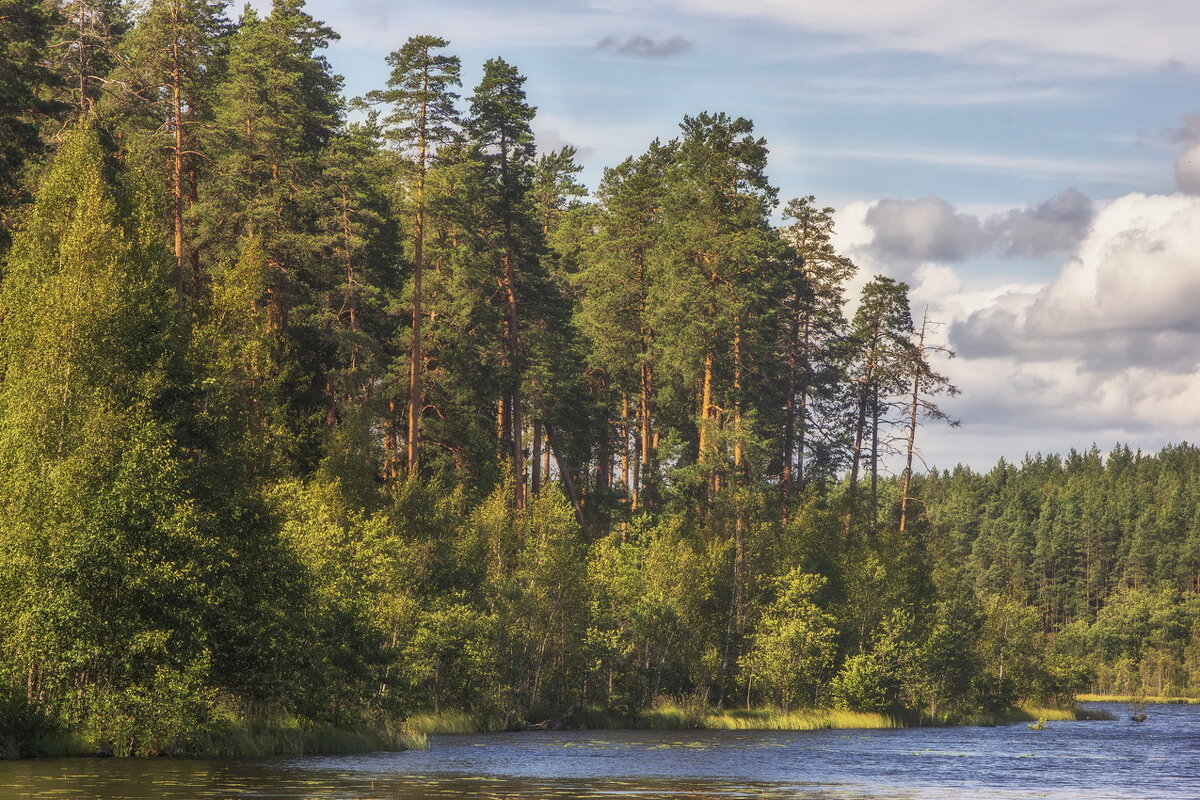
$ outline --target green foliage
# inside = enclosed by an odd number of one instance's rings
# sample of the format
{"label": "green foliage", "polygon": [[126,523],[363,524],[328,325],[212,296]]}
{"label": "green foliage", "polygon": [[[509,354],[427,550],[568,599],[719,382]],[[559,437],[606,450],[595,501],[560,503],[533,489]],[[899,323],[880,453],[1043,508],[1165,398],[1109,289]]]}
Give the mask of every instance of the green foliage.
{"label": "green foliage", "polygon": [[827,683],[834,662],[837,634],[834,617],[821,609],[814,601],[827,581],[822,576],[804,573],[797,569],[776,580],[776,600],[763,612],[746,653],[741,660],[741,670],[749,685],[756,686],[786,711],[798,702],[814,704],[820,692]]}
{"label": "green foliage", "polygon": [[[176,685],[174,676],[203,674],[209,657],[202,616],[214,549],[199,506],[188,490],[188,466],[178,449],[168,392],[179,346],[170,312],[168,274],[161,251],[138,227],[146,218],[135,205],[139,195],[117,181],[94,126],[85,122],[66,140],[37,196],[29,224],[15,240],[3,296],[4,385],[0,397],[0,478],[4,499],[0,509],[6,534],[0,557],[5,672],[14,684],[21,676],[38,710],[74,723],[90,719],[102,734],[120,725],[119,698]],[[169,734],[167,719],[140,719],[128,725],[130,749]]]}

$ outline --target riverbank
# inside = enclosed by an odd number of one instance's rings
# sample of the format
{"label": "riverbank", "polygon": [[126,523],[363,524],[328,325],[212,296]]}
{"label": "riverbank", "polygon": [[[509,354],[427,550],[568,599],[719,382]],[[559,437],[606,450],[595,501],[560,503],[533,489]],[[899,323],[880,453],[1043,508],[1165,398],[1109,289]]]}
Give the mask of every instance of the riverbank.
{"label": "riverbank", "polygon": [[67,731],[47,731],[36,734],[27,741],[0,738],[0,759],[24,757],[51,757],[166,756],[197,758],[334,755],[380,751],[398,751],[427,748],[427,736],[404,725],[361,726],[353,728],[306,725],[291,719],[268,722],[255,722],[224,720],[204,730],[197,731],[172,741],[151,744],[134,742],[114,742]]}
{"label": "riverbank", "polygon": [[1135,704],[1195,705],[1200,705],[1200,698],[1190,697],[1166,696],[1116,695],[1092,694],[1080,694],[1076,696],[1077,702],[1097,703],[1101,702]]}
{"label": "riverbank", "polygon": [[861,730],[926,727],[995,726],[1045,721],[1112,720],[1114,715],[1106,711],[1075,706],[1064,708],[1022,706],[1002,712],[965,715],[893,714],[825,709],[780,710],[776,709],[735,709],[695,708],[661,702],[652,709],[625,715],[602,709],[582,709],[560,716],[507,722],[497,718],[486,718],[455,711],[422,714],[409,718],[405,723],[411,730],[430,735],[479,733],[531,729],[554,730],[749,730],[807,731],[836,729]]}
{"label": "riverbank", "polygon": [[[1078,707],[1060,708],[1025,706],[1002,712],[965,715],[890,714],[829,709],[732,709],[696,708],[666,702],[628,716],[602,709],[585,709],[553,717],[508,720],[452,710],[411,716],[402,723],[350,728],[305,725],[296,720],[250,721],[225,720],[172,742],[155,744],[101,741],[71,732],[47,731],[20,743],[0,739],[0,759],[17,757],[164,756],[207,758],[332,755],[382,751],[426,749],[428,735],[487,733],[521,730],[748,730],[800,731],[954,727],[987,727],[1036,722],[1114,719],[1108,711]],[[1095,702],[1092,695],[1082,695],[1080,701]]]}

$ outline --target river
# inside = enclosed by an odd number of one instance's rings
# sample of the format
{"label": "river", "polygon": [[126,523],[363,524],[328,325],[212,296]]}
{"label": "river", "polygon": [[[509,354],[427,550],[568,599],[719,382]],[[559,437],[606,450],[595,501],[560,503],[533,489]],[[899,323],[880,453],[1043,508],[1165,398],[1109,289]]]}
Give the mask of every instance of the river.
{"label": "river", "polygon": [[75,800],[218,798],[329,798],[362,800],[592,798],[719,800],[803,798],[810,800],[857,800],[861,799],[968,800],[1044,798],[1051,800],[1195,800],[1200,797],[1200,706],[1149,706],[1145,723],[1133,723],[1124,706],[1099,704],[1116,714],[1116,721],[1049,722],[1042,731],[1020,724],[1006,727],[794,732],[760,731],[575,731],[433,736],[428,751],[299,758],[220,761],[169,759],[51,759],[0,763],[0,799],[61,798]]}

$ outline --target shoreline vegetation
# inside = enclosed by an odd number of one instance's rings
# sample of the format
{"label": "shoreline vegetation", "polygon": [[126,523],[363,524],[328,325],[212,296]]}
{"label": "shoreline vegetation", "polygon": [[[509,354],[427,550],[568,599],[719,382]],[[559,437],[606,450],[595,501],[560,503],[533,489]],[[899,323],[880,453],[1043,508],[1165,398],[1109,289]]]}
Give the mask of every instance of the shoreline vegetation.
{"label": "shoreline vegetation", "polygon": [[99,741],[71,731],[46,731],[22,741],[0,735],[0,759],[17,759],[19,752],[34,758],[136,756],[151,757],[165,756],[192,758],[234,758],[284,756],[309,756],[420,749],[427,748],[427,735],[404,724],[364,725],[353,728],[307,725],[297,718],[267,722],[228,721],[156,746],[134,748],[130,742]]}
{"label": "shoreline vegetation", "polygon": [[[933,715],[907,712],[894,714],[816,708],[785,711],[771,708],[734,709],[700,708],[666,702],[634,714],[621,714],[593,707],[550,719],[508,720],[456,711],[416,714],[398,725],[362,726],[354,729],[304,726],[299,720],[227,722],[159,748],[142,751],[141,755],[201,758],[229,758],[327,755],[428,748],[428,736],[542,730],[768,730],[781,731],[860,730],[963,726],[994,726],[1053,721],[1113,720],[1114,716],[1107,711],[1074,705],[1067,707],[1021,706],[1001,712],[955,715]],[[26,744],[33,757],[105,757],[115,755],[113,743],[96,743],[76,733],[42,733]],[[15,743],[0,741],[0,758],[15,758]],[[1145,698],[1149,702],[1198,702],[1179,698]]]}
{"label": "shoreline vegetation", "polygon": [[969,726],[986,727],[1036,722],[1065,721],[1112,721],[1115,715],[1103,709],[1085,708],[1075,704],[1065,707],[1022,705],[1004,711],[954,715],[932,715],[916,712],[883,713],[814,708],[786,711],[770,708],[735,709],[699,708],[665,702],[647,710],[630,714],[621,714],[602,709],[585,709],[556,718],[506,724],[503,720],[453,711],[417,715],[405,721],[411,730],[427,735],[462,734],[528,730],[767,730],[788,731],[898,729],[903,728]]}
{"label": "shoreline vegetation", "polygon": [[1113,694],[1104,694],[1084,693],[1076,696],[1077,702],[1086,703],[1120,703],[1142,705],[1200,705],[1200,697],[1174,696]]}

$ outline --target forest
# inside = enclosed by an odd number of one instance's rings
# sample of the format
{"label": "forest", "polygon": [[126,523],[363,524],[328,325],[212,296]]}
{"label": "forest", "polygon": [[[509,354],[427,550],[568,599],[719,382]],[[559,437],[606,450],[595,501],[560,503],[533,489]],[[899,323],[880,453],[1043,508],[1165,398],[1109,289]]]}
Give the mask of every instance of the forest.
{"label": "forest", "polygon": [[119,755],[205,752],[205,738],[230,727],[288,723],[303,729],[392,729],[417,715],[461,713],[483,725],[571,724],[599,712],[627,719],[666,703],[715,708],[837,708],[941,722],[1029,703],[1065,703],[1083,689],[1134,695],[1200,694],[1200,450],[1182,443],[1151,455],[1120,447],[998,463],[990,472],[925,470],[919,457],[922,426],[952,423],[938,401],[958,391],[942,373],[948,357],[902,283],[881,275],[865,280],[833,244],[834,212],[811,196],[782,200],[767,176],[768,147],[748,119],[701,111],[583,187],[575,149],[537,150],[523,74],[499,56],[484,63],[478,86],[464,88],[450,41],[422,34],[397,43],[385,86],[350,99],[322,52],[338,35],[292,0],[234,17],[224,0],[0,0],[0,747],[31,754],[55,734]]}

